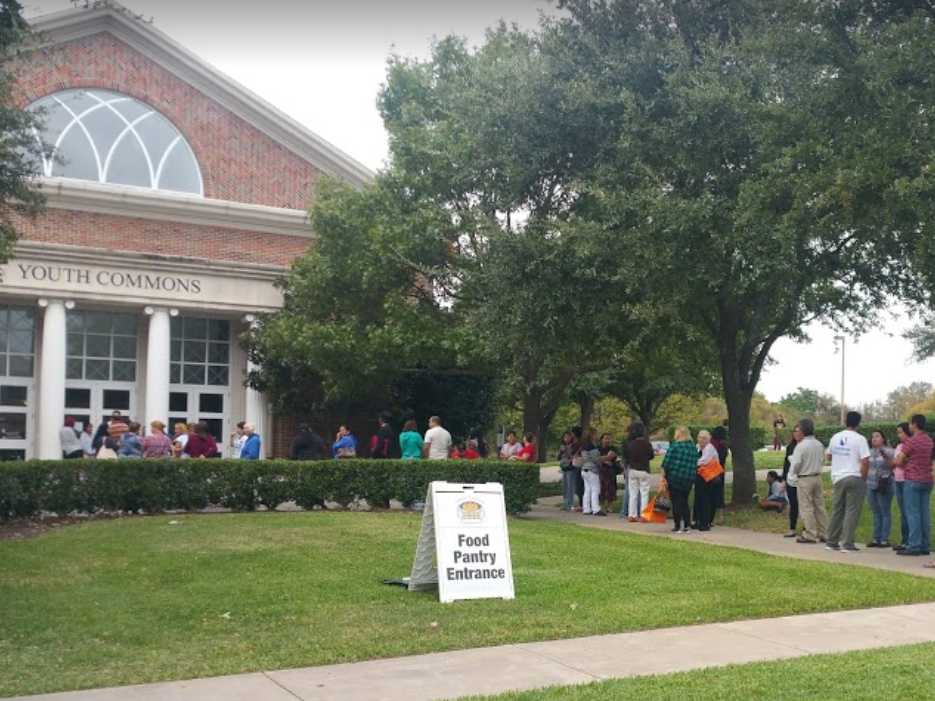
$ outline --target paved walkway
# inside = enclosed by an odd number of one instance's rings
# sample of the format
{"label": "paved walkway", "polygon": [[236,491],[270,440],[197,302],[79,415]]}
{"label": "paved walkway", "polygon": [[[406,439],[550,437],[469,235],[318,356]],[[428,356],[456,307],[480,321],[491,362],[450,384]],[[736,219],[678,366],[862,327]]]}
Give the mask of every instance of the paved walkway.
{"label": "paved walkway", "polygon": [[674,672],[737,663],[780,660],[812,654],[841,652],[935,641],[935,603],[894,607],[695,626],[466,650],[383,660],[195,680],[27,697],[31,701],[336,701],[427,701],[458,698],[470,694],[494,694],[557,685],[587,683],[607,679]]}
{"label": "paved walkway", "polygon": [[524,518],[576,523],[584,527],[626,532],[641,535],[664,537],[752,550],[766,554],[837,563],[850,564],[895,571],[926,577],[935,577],[935,570],[923,568],[922,564],[932,558],[899,556],[890,549],[866,549],[861,544],[859,553],[831,552],[820,544],[797,544],[793,538],[785,538],[780,534],[757,532],[745,529],[714,526],[711,531],[705,532],[692,531],[688,534],[671,533],[671,522],[664,524],[631,523],[614,513],[604,517],[585,516],[579,513],[560,511],[561,497],[547,497],[540,500]]}

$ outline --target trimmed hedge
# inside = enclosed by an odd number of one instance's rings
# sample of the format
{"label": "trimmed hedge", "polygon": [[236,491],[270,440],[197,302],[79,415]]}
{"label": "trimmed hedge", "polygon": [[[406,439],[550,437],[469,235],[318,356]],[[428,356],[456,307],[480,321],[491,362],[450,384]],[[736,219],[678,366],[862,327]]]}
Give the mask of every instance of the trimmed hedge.
{"label": "trimmed hedge", "polygon": [[536,501],[539,481],[539,465],[485,461],[336,460],[308,462],[277,460],[121,460],[75,460],[12,462],[0,463],[0,520],[34,517],[45,511],[63,514],[125,511],[154,513],[169,510],[195,510],[214,505],[247,512],[263,506],[271,510],[290,500],[307,509],[333,501],[344,507],[361,498],[374,507],[388,507],[391,499],[408,505],[425,498],[430,481],[469,483],[502,482],[508,512],[523,513]]}

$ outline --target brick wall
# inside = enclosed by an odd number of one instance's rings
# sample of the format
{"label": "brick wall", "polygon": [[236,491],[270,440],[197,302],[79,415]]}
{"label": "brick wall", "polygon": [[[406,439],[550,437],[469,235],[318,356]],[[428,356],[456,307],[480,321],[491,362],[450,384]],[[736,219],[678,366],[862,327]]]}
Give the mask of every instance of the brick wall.
{"label": "brick wall", "polygon": [[17,59],[9,72],[16,77],[14,100],[21,107],[51,93],[68,88],[101,88],[130,95],[152,106],[173,122],[191,144],[201,167],[206,197],[238,202],[307,210],[318,173],[314,166],[300,158],[109,33],[99,34],[27,53]]}
{"label": "brick wall", "polygon": [[194,225],[59,209],[49,209],[34,220],[20,220],[17,225],[21,238],[32,241],[101,248],[145,254],[152,253],[198,259],[229,261],[286,266],[305,251],[311,241],[305,238],[216,227]]}

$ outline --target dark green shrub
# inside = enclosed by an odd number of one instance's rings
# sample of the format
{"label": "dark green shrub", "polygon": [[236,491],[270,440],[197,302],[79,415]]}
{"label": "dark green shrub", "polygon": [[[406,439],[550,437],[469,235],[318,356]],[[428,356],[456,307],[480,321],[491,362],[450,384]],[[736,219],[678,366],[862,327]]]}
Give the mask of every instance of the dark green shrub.
{"label": "dark green shrub", "polygon": [[356,459],[352,460],[308,462],[283,461],[193,460],[36,461],[0,463],[0,520],[30,517],[46,512],[142,511],[152,513],[167,510],[193,510],[213,504],[240,511],[251,511],[261,506],[272,509],[290,500],[307,509],[330,501],[346,506],[360,498],[377,507],[387,507],[392,499],[407,505],[424,498],[431,481],[474,483],[502,482],[508,511],[515,513],[525,512],[538,496],[539,468],[535,465],[489,461],[388,461]]}

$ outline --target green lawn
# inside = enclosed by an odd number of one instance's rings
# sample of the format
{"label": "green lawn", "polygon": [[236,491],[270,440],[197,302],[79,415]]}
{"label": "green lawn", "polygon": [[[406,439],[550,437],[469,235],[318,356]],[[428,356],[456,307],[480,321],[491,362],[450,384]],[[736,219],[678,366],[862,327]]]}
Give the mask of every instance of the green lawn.
{"label": "green lawn", "polygon": [[[381,579],[408,574],[419,528],[418,515],[310,512],[147,517],[97,522],[56,530],[32,539],[0,542],[0,696],[133,683],[358,660],[460,648],[784,614],[935,600],[935,581],[862,568],[770,557],[751,552],[581,528],[571,524],[510,520],[517,600],[440,604],[431,594],[414,594],[381,584]],[[704,605],[695,594],[700,586],[706,591]],[[822,597],[814,597],[815,582],[821,582]]]}
{"label": "green lawn", "polygon": [[[728,510],[717,517],[719,523],[723,521],[724,525],[766,532],[783,533],[788,532],[788,511],[782,514],[774,512],[765,512],[757,508]],[[872,514],[868,505],[865,501],[858,527],[856,541],[859,545],[868,542],[872,536]],[[900,539],[900,514],[894,496],[891,508],[892,516],[891,542],[898,543]],[[825,473],[823,477],[826,509],[830,519],[831,507],[831,482],[829,473]],[[758,485],[757,493],[764,496],[767,492],[766,483],[762,480]],[[935,494],[932,495],[932,505],[935,510]],[[802,523],[800,518],[798,527],[801,531]],[[728,485],[726,499],[730,498]]]}
{"label": "green lawn", "polygon": [[[604,682],[574,687],[556,687],[535,691],[483,697],[483,701],[603,701],[607,699],[651,699],[655,701],[720,701],[724,699],[755,699],[759,701],[791,701],[803,699],[862,701],[877,701],[881,699],[925,699],[935,697],[935,667],[927,662],[935,655],[935,644],[917,645],[841,654],[812,656],[792,660],[749,664],[672,674]],[[476,701],[482,697],[470,697]]]}

